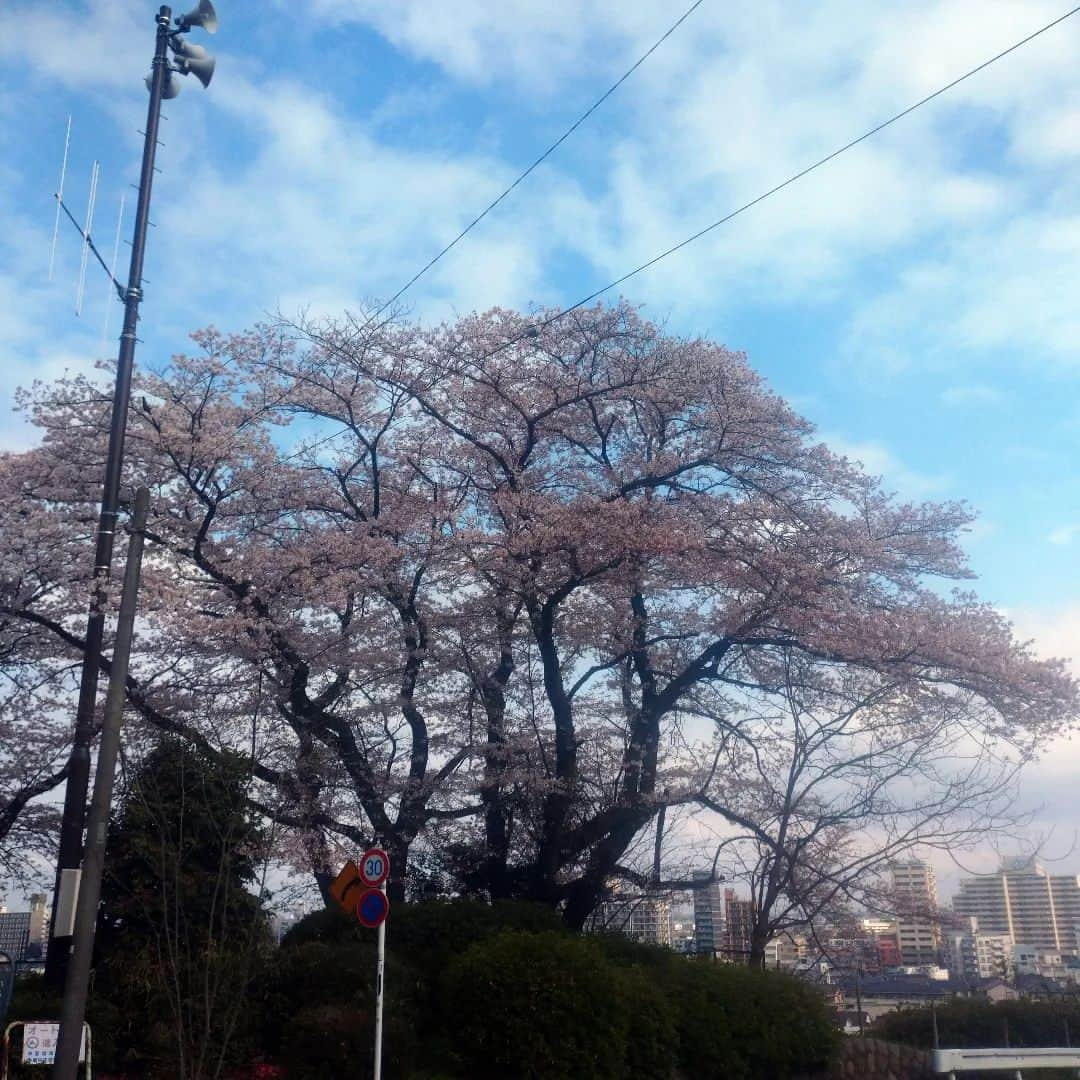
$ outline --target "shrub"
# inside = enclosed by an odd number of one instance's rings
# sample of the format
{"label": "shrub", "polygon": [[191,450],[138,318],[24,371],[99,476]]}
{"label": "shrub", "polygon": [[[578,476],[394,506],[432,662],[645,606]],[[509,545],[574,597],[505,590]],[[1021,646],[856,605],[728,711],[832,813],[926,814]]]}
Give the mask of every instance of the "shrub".
{"label": "shrub", "polygon": [[523,901],[499,901],[489,904],[473,900],[453,900],[399,906],[388,925],[390,947],[419,971],[437,978],[454,959],[478,942],[486,940],[503,931],[514,930],[525,933],[558,932],[562,929],[558,916],[549,907]]}
{"label": "shrub", "polygon": [[677,1002],[672,1000],[665,988],[651,979],[649,972],[637,967],[615,971],[615,990],[626,1019],[625,1060],[623,1076],[632,1076],[637,1080],[671,1080],[678,1057],[679,1038],[678,1031]]}
{"label": "shrub", "polygon": [[777,1080],[826,1068],[839,1039],[819,991],[785,974],[711,962],[690,962],[677,975],[678,986],[668,991],[679,1001],[678,1026],[681,1066],[693,1080],[711,1080],[715,1077]]}
{"label": "shrub", "polygon": [[[264,1012],[267,1020],[264,1044],[288,1064],[290,1077],[344,1075],[344,1071],[369,1068],[373,1027],[373,988],[376,957],[375,934],[338,911],[328,909],[312,913],[291,928],[282,941]],[[419,1053],[439,1074],[450,1054],[456,1014],[441,1015],[438,992],[439,980],[448,966],[471,946],[509,928],[527,932],[551,931],[559,926],[557,917],[549,908],[522,902],[453,901],[395,905],[387,924],[386,1076],[404,1075]],[[316,1038],[319,1023],[327,1024],[327,1039]],[[284,1034],[296,1030],[297,1038]]]}
{"label": "shrub", "polygon": [[[936,1008],[940,1045],[944,1047],[990,1047],[1004,1045],[1007,1025],[1009,1043],[1014,1046],[1042,1046],[1061,1045],[1065,1042],[1067,1024],[1069,1037],[1074,1043],[1080,1031],[1080,1000],[1044,1001],[1004,1001],[997,1003],[975,999],[955,999]],[[933,1017],[929,1008],[908,1008],[884,1015],[874,1022],[871,1033],[880,1038],[925,1048],[933,1048]]]}
{"label": "shrub", "polygon": [[[370,1072],[373,1048],[376,951],[374,942],[337,942],[309,940],[281,950],[266,998],[264,1046],[286,1067],[288,1077],[300,1080],[349,1075],[363,1077]],[[416,1059],[419,1017],[416,974],[394,956],[386,958],[384,1074],[387,1078],[407,1077]]]}
{"label": "shrub", "polygon": [[[16,982],[6,1022],[23,1021],[37,1021],[58,1022],[61,1010],[61,995],[47,987],[42,976],[36,973],[20,975]],[[115,1034],[120,1026],[120,1016],[111,1003],[91,994],[88,1000],[86,1018],[91,1027],[93,1060],[97,1068],[112,1068],[118,1055]],[[20,1062],[21,1054],[15,1046],[21,1047],[20,1036],[13,1036],[9,1075],[14,1080],[25,1077],[42,1080],[42,1069],[35,1066],[22,1066]]]}
{"label": "shrub", "polygon": [[[638,944],[623,937],[581,937],[561,929],[550,910],[527,903],[482,904],[473,900],[397,905],[388,927],[387,1019],[396,1029],[387,1033],[388,1076],[404,1076],[410,1066],[425,1070],[412,1076],[513,1080],[606,1080],[631,1076],[638,1080],[670,1080],[677,1064],[686,1080],[779,1080],[825,1067],[838,1039],[819,991],[787,976],[709,962],[690,961],[666,949]],[[364,1075],[369,1063],[375,935],[334,912],[320,912],[300,922],[285,938],[273,987],[275,1031],[291,1022],[298,1032],[293,1049],[281,1048],[292,1077]],[[325,1025],[327,1037],[319,1039],[319,1025]]]}
{"label": "shrub", "polygon": [[[442,1016],[453,1024],[454,1048],[463,1074],[477,1080],[563,1080],[571,1076],[592,1080],[617,1080],[627,1074],[625,1048],[628,1032],[627,997],[617,991],[617,973],[595,942],[563,933],[508,931],[473,946],[445,973]],[[627,983],[626,996],[634,993]]]}

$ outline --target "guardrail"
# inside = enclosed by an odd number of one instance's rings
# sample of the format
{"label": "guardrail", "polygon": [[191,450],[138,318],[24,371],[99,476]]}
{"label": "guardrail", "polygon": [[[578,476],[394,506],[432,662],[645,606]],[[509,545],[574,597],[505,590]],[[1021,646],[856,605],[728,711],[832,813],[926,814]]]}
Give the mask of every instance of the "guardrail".
{"label": "guardrail", "polygon": [[1080,1048],[1066,1047],[1051,1048],[991,1048],[969,1049],[937,1049],[933,1051],[932,1067],[935,1072],[953,1077],[958,1073],[986,1070],[1010,1070],[1015,1072],[1025,1069],[1075,1068],[1080,1076]]}

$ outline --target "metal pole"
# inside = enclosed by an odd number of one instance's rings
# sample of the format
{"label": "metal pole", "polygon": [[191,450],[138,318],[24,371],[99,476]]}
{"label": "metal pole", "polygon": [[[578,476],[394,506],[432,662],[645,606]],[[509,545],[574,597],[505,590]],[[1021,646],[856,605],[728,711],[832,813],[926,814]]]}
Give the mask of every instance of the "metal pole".
{"label": "metal pole", "polygon": [[[377,968],[375,1014],[374,1051],[374,1067],[373,1076],[374,1080],[381,1080],[382,1066],[383,1003],[384,993],[385,944],[386,938],[386,919],[378,926],[377,937]],[[385,881],[380,887],[385,896],[387,889]]]}
{"label": "metal pole", "polygon": [[116,641],[113,653],[93,794],[87,822],[87,838],[72,943],[65,984],[57,1046],[52,1073],[53,1080],[75,1080],[86,1005],[96,921],[99,903],[116,762],[118,756],[128,668],[134,629],[142,554],[150,493],[142,486],[136,494],[135,508],[124,578]]}
{"label": "metal pole", "polygon": [[856,971],[856,1000],[857,1004],[859,1032],[860,1036],[864,1036],[864,1027],[862,1003],[861,992],[861,964],[857,964]]}
{"label": "metal pole", "polygon": [[46,959],[46,983],[56,989],[63,985],[70,946],[70,914],[75,907],[81,858],[102,643],[104,634],[107,585],[110,573],[117,516],[126,423],[135,348],[145,246],[162,96],[169,66],[168,48],[171,8],[162,5],[157,16],[156,41],[131,258],[124,304],[125,312],[119,348],[104,482],[83,658],[80,689],[66,787],[53,898],[51,937]]}

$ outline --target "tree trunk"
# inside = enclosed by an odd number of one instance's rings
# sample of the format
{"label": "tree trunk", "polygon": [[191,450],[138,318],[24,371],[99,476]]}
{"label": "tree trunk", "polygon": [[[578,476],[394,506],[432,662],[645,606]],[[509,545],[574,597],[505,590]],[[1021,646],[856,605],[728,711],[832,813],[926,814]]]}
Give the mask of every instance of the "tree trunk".
{"label": "tree trunk", "polygon": [[749,967],[759,970],[764,970],[766,947],[768,943],[768,935],[766,929],[754,925],[751,936],[750,949],[747,961]]}

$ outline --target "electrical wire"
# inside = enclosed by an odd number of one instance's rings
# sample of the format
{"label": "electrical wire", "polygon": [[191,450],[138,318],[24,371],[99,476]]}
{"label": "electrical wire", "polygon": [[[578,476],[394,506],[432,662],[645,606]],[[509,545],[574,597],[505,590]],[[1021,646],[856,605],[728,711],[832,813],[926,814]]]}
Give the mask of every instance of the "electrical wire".
{"label": "electrical wire", "polygon": [[[791,185],[992,65],[1065,21],[1080,11],[1078,5],[1030,34],[882,122],[686,238],[569,306],[529,327],[478,358],[472,363],[482,363],[524,339],[536,337],[540,331],[653,266]],[[558,141],[479,217],[477,222],[492,208],[556,146]],[[346,433],[350,429],[344,428],[288,457],[311,450]],[[653,51],[703,0],[698,0],[649,52]],[[412,280],[415,281],[467,232],[471,225]],[[364,323],[365,327],[410,286],[411,282]],[[604,97],[608,96],[620,83],[616,83]],[[639,65],[650,53],[646,53],[635,66]],[[632,72],[632,67],[620,82]],[[571,133],[572,127],[562,138]]]}
{"label": "electrical wire", "polygon": [[823,166],[928,103],[1080,12],[1080,4],[926,96],[742,205],[561,311],[533,325],[479,358],[478,362],[482,362],[527,337],[534,337],[543,329],[653,266]]}
{"label": "electrical wire", "polygon": [[466,236],[477,225],[509,195],[572,134],[646,61],[705,0],[696,0],[618,80],[614,83],[545,150],[503,191],[474,218],[368,319],[368,323],[372,322],[398,299]]}

